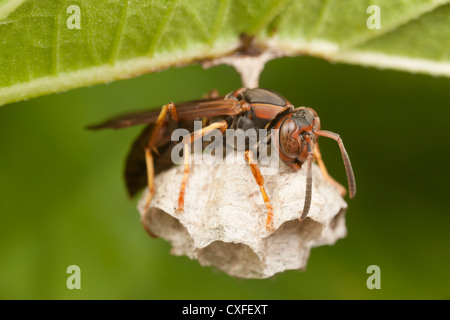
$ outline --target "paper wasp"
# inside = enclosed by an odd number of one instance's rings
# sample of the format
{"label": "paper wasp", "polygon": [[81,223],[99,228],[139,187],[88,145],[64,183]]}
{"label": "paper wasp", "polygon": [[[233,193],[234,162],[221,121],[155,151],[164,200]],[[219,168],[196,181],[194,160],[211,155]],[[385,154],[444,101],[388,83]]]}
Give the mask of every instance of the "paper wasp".
{"label": "paper wasp", "polygon": [[[191,133],[183,139],[187,151],[193,141],[206,135],[213,130],[220,130],[223,134],[227,128],[247,130],[251,128],[256,129],[277,129],[274,144],[281,160],[294,171],[299,170],[306,163],[306,193],[300,220],[305,218],[310,210],[312,195],[312,176],[311,165],[314,158],[317,162],[325,178],[337,187],[344,196],[346,192],[345,188],[333,179],[328,173],[323,162],[317,141],[320,136],[331,138],[338,142],[344,163],[348,181],[350,199],[356,195],[356,184],[350,160],[339,135],[329,131],[321,130],[319,117],[313,109],[305,107],[296,108],[287,100],[279,94],[270,90],[259,88],[250,89],[241,88],[223,97],[213,94],[204,99],[177,104],[171,103],[165,105],[159,110],[146,111],[122,116],[89,128],[94,129],[112,128],[117,129],[142,124],[149,124],[135,141],[127,158],[125,176],[129,196],[134,196],[138,191],[147,185],[149,190],[149,194],[146,204],[147,209],[154,192],[154,175],[172,166],[170,151],[175,142],[171,141],[171,132],[176,128],[186,128]],[[266,229],[272,229],[273,209],[264,186],[264,180],[251,151],[246,150],[245,158],[261,191],[267,211]],[[190,152],[184,152],[184,174],[178,200],[178,212],[182,213],[184,209],[184,200],[189,173],[189,162]],[[193,121],[203,119],[206,126],[197,132],[193,132]]]}

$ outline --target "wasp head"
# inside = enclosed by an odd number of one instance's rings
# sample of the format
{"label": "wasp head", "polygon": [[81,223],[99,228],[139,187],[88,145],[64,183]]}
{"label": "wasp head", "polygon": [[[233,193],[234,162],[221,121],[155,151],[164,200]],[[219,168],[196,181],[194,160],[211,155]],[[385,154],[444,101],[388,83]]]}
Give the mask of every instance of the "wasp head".
{"label": "wasp head", "polygon": [[344,147],[342,140],[338,134],[320,129],[320,120],[316,112],[310,108],[302,107],[294,110],[280,119],[275,128],[279,129],[278,138],[278,146],[280,158],[293,169],[298,170],[305,162],[307,166],[306,171],[306,179],[305,200],[301,218],[302,219],[306,217],[310,209],[312,196],[312,161],[314,154],[314,148],[319,136],[327,137],[335,140],[339,145],[344,163],[348,180],[351,199],[356,195],[356,185],[352,167],[347,153]]}
{"label": "wasp head", "polygon": [[282,121],[279,128],[279,140],[280,152],[290,159],[296,160],[300,163],[304,163],[308,158],[308,156],[312,156],[314,147],[318,137],[317,133],[320,129],[320,121],[314,109],[302,107],[297,109],[285,117]]}

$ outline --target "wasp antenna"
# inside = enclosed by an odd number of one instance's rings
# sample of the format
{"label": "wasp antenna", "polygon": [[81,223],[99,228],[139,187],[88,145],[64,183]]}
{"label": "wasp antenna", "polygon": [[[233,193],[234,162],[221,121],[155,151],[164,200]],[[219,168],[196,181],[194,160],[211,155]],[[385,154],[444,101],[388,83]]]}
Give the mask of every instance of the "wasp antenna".
{"label": "wasp antenna", "polygon": [[312,168],[313,148],[312,143],[308,138],[307,145],[308,150],[307,167],[306,187],[305,192],[305,200],[303,209],[302,214],[299,220],[303,220],[308,214],[311,206],[312,198]]}
{"label": "wasp antenna", "polygon": [[323,130],[321,130],[316,133],[320,136],[322,136],[327,137],[333,139],[338,142],[341,152],[345,168],[348,181],[349,189],[349,194],[350,198],[354,198],[356,194],[356,184],[354,175],[349,156],[348,155],[345,148],[341,138],[338,134],[329,131]]}

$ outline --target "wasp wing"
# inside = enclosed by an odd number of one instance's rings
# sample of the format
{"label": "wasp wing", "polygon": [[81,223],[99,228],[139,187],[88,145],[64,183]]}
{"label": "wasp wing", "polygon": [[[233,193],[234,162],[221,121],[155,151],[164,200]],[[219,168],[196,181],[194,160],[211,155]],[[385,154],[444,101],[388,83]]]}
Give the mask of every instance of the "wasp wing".
{"label": "wasp wing", "polygon": [[[238,101],[231,99],[225,99],[221,98],[209,99],[205,99],[181,103],[175,105],[180,121],[208,117],[223,115],[235,115],[241,112],[240,104]],[[156,122],[161,109],[147,111],[137,112],[120,116],[109,120],[100,124],[87,127],[94,130],[108,128],[119,129],[141,124],[151,124]]]}

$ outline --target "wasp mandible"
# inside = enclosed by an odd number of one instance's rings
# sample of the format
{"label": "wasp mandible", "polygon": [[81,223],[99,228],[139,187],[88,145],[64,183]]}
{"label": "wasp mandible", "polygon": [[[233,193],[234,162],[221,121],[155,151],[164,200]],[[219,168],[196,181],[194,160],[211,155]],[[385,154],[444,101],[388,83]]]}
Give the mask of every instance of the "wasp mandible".
{"label": "wasp mandible", "polygon": [[[336,141],[340,148],[347,176],[350,199],[356,195],[356,185],[353,170],[342,140],[338,134],[321,129],[319,116],[313,109],[306,107],[295,108],[287,99],[273,91],[261,88],[241,88],[221,97],[214,92],[204,99],[177,104],[168,103],[159,110],[145,111],[122,116],[89,128],[94,129],[112,128],[117,129],[140,124],[149,124],[134,142],[127,158],[125,173],[125,178],[129,195],[133,196],[141,189],[147,185],[150,192],[145,205],[147,209],[154,193],[154,175],[174,165],[170,158],[171,150],[177,142],[171,141],[171,133],[176,128],[186,128],[191,133],[183,139],[186,150],[190,150],[191,143],[214,130],[220,130],[223,134],[227,128],[250,130],[266,129],[268,133],[275,128],[274,144],[281,160],[294,171],[299,170],[306,163],[306,193],[300,220],[304,219],[309,214],[312,198],[312,162],[314,158],[326,179],[338,188],[344,197],[346,189],[329,175],[322,159],[317,140],[321,136],[330,138]],[[260,189],[267,211],[266,230],[272,230],[273,208],[264,187],[264,179],[250,150],[246,150],[244,156]],[[177,212],[181,214],[184,210],[184,200],[189,174],[189,163],[190,151],[184,153],[184,173],[179,195]],[[194,120],[202,120],[205,125],[201,130],[193,131]]]}

